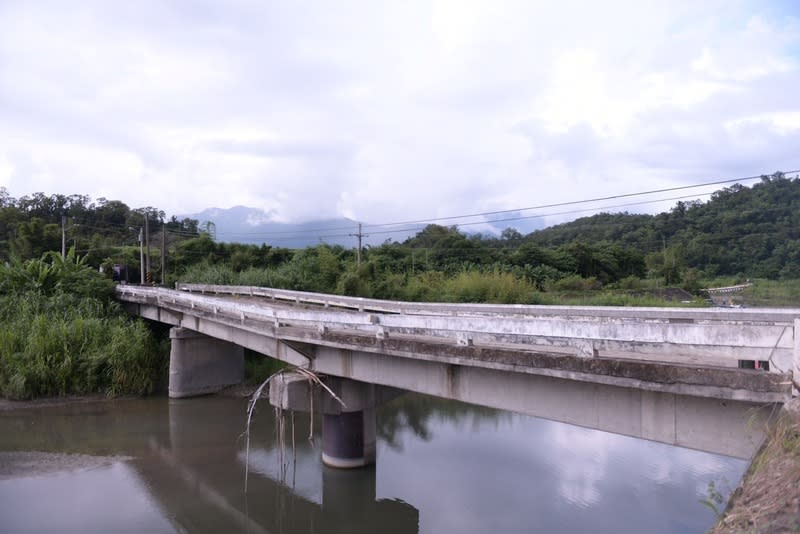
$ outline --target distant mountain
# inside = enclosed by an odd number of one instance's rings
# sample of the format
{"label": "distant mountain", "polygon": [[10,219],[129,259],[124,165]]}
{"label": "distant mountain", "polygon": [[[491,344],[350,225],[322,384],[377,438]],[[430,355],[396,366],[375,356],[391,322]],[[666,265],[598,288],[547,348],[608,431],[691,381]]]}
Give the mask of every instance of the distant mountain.
{"label": "distant mountain", "polygon": [[[202,229],[207,221],[213,223],[215,230],[215,236],[218,241],[257,244],[265,243],[269,245],[290,248],[301,248],[323,243],[353,247],[358,243],[355,235],[358,231],[358,222],[345,218],[323,219],[297,223],[284,223],[275,221],[272,213],[260,209],[242,206],[236,206],[228,209],[209,208],[198,213],[179,215],[179,219],[186,217],[199,220]],[[411,236],[424,226],[419,225],[419,229],[410,229],[406,227],[400,232],[386,233],[382,228],[373,235],[364,229],[363,244],[368,245],[377,245],[390,238],[397,241],[402,241]]]}
{"label": "distant mountain", "polygon": [[[354,247],[357,243],[358,222],[347,218],[322,219],[299,223],[283,223],[274,220],[273,214],[262,209],[243,206],[236,206],[227,209],[209,208],[198,213],[178,215],[178,219],[188,218],[197,219],[202,229],[206,222],[213,222],[215,229],[215,236],[218,241],[251,244],[263,244],[291,248],[301,248],[322,243],[347,247]],[[372,226],[365,224],[363,231],[363,244],[377,246],[388,240],[403,242],[425,228],[425,223],[396,226],[396,231],[390,226]],[[486,236],[499,235],[505,228],[512,226],[523,232],[529,232],[542,227],[542,221],[518,220],[513,216],[510,223],[505,217],[499,217],[498,221],[489,220],[484,224],[476,227],[473,223],[465,225],[460,230],[468,235],[478,232]]]}

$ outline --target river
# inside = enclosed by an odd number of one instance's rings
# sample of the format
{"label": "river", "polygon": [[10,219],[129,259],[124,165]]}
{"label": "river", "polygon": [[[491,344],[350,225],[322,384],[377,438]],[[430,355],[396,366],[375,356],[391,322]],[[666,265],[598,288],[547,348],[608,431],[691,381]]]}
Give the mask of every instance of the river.
{"label": "river", "polygon": [[[267,401],[261,401],[251,429],[249,456],[244,436],[246,400],[218,397],[176,400],[161,398],[90,402],[0,411],[0,533],[231,532],[251,533],[364,532],[428,533],[605,532],[705,532],[715,521],[714,512],[700,501],[709,498],[709,483],[724,497],[738,484],[748,464],[743,461],[422,395],[407,394],[378,409],[377,463],[374,467],[343,472],[320,465],[320,422],[302,414],[283,417],[284,447],[276,446],[276,417]],[[245,494],[245,465],[248,472]]]}

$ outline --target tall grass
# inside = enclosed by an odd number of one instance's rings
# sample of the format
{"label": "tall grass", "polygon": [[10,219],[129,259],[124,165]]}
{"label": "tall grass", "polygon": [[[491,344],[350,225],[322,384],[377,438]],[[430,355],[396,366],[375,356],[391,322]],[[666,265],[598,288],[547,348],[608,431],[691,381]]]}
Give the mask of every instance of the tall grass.
{"label": "tall grass", "polygon": [[128,320],[117,308],[107,306],[87,296],[77,300],[62,298],[56,300],[33,293],[25,293],[0,298],[0,304],[4,311],[0,326],[0,392],[5,397],[18,399],[42,396],[55,396],[104,392],[110,395],[133,394],[144,394],[152,392],[159,375],[164,371],[165,360],[159,347],[148,328],[140,321]]}
{"label": "tall grass", "polygon": [[319,281],[307,281],[300,272],[285,264],[275,268],[249,268],[238,273],[225,264],[211,265],[198,264],[189,268],[180,280],[192,283],[245,285],[314,291],[415,302],[463,302],[515,304],[624,306],[703,306],[702,300],[685,303],[673,302],[647,292],[653,283],[636,279],[626,279],[612,288],[600,289],[600,284],[593,278],[588,279],[572,276],[557,282],[546,284],[546,291],[538,290],[536,282],[525,276],[500,270],[463,270],[451,275],[440,271],[427,271],[415,274],[383,273],[366,268],[345,270],[334,285],[320,287]]}
{"label": "tall grass", "polygon": [[534,297],[538,292],[536,288],[531,282],[508,273],[496,271],[483,273],[478,271],[464,271],[445,281],[442,288],[442,300],[455,302],[496,303],[508,304],[517,303],[529,303],[535,300]]}
{"label": "tall grass", "polygon": [[746,289],[741,294],[743,303],[749,306],[760,306],[773,307],[777,306],[792,307],[800,307],[800,280],[774,280],[758,279],[753,281],[753,286]]}
{"label": "tall grass", "polygon": [[227,264],[216,264],[200,263],[189,266],[180,277],[180,281],[189,283],[227,285],[238,285],[268,287],[287,289],[302,289],[302,281],[296,273],[293,275],[285,264],[275,268],[260,268],[250,267],[242,271],[236,271]]}
{"label": "tall grass", "polygon": [[143,322],[130,320],[111,298],[111,283],[73,257],[63,260],[58,256],[47,256],[41,259],[0,265],[0,395],[17,399],[36,397],[104,392],[110,395],[145,394],[152,391],[158,378],[165,370],[164,352]]}

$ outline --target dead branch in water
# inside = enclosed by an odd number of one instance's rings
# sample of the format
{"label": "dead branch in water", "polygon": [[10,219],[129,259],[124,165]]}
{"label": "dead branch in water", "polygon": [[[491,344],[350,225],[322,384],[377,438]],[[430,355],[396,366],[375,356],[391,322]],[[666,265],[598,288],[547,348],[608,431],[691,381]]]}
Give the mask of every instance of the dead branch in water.
{"label": "dead branch in water", "polygon": [[[247,494],[248,486],[250,438],[250,431],[252,418],[257,402],[261,397],[265,388],[269,385],[274,378],[288,372],[295,372],[306,378],[310,385],[310,428],[309,441],[313,442],[313,419],[314,415],[313,398],[313,386],[317,385],[323,389],[344,408],[346,404],[322,381],[316,373],[304,368],[296,367],[282,369],[268,377],[255,391],[248,402],[246,428],[244,433],[246,438],[246,449],[244,490]],[[285,481],[286,470],[288,466],[285,462],[286,455],[285,446],[285,419],[282,408],[275,406],[276,428],[276,438],[278,442],[279,475],[281,483]],[[292,452],[296,469],[296,455],[294,425],[294,412],[292,412]]]}

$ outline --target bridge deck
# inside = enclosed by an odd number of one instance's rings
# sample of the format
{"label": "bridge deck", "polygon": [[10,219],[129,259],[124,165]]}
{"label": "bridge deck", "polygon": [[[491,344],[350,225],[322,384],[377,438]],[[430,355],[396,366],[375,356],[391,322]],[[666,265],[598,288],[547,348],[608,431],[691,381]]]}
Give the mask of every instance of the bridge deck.
{"label": "bridge deck", "polygon": [[[800,330],[799,310],[745,310],[560,307],[401,303],[259,288],[180,285],[180,290],[119,286],[118,298],[135,314],[239,345],[324,375],[348,378],[361,382],[449,398],[659,442],[749,459],[763,438],[757,422],[769,418],[775,403],[784,403],[793,396],[792,377],[800,377],[800,344],[794,332]],[[769,361],[770,372],[734,368],[740,360]]]}
{"label": "bridge deck", "polygon": [[[674,308],[621,308],[514,306],[459,304],[403,303],[260,288],[219,286],[180,285],[178,290],[120,286],[117,293],[124,302],[150,307],[140,314],[200,331],[199,321],[250,333],[249,347],[276,356],[282,346],[252,340],[252,334],[283,343],[284,359],[307,366],[320,346],[408,358],[543,375],[659,391],[752,401],[783,402],[792,396],[792,370],[797,352],[794,332],[800,310],[721,310]],[[771,373],[738,369],[738,360],[769,361]]]}

